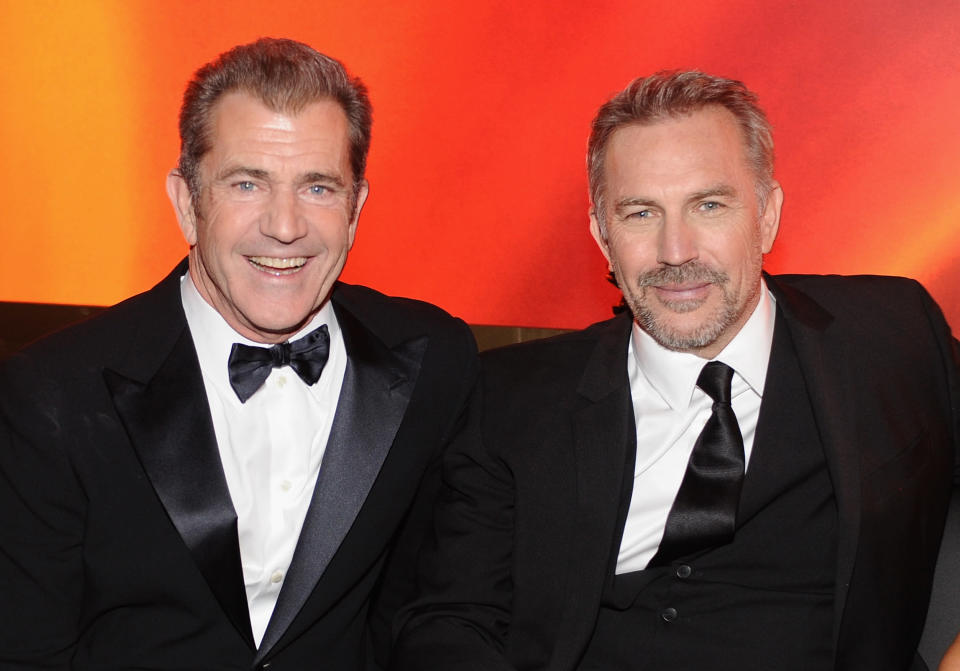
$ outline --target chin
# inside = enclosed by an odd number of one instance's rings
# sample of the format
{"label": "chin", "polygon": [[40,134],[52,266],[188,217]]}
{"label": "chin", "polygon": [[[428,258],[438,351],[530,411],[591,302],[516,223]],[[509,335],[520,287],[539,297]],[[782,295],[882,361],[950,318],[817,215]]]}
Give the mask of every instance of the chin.
{"label": "chin", "polygon": [[710,345],[717,340],[719,333],[723,331],[723,320],[718,318],[714,311],[707,310],[708,314],[694,314],[700,310],[689,313],[679,313],[672,311],[651,310],[638,305],[638,309],[633,311],[635,319],[642,329],[663,347],[676,351],[687,351],[696,350]]}
{"label": "chin", "polygon": [[267,322],[267,328],[263,329],[274,333],[292,335],[304,327],[313,315],[311,314],[306,314],[295,318]]}
{"label": "chin", "polygon": [[275,311],[246,313],[246,322],[249,328],[257,333],[269,336],[292,335],[302,327],[316,312],[308,310],[279,314]]}

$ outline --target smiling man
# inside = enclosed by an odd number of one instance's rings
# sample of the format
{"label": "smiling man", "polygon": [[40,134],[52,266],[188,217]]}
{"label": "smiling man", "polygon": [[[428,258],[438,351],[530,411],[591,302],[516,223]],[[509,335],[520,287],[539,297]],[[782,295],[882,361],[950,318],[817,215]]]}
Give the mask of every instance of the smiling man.
{"label": "smiling man", "polygon": [[440,451],[458,428],[475,374],[475,346],[468,327],[434,307],[338,282],[369,191],[364,172],[372,117],[365,87],[337,62],[296,41],[267,39],[232,49],[198,71],[186,90],[180,117],[181,157],[166,183],[190,256],[155,288],[22,351],[0,367],[0,552],[4,622],[0,630],[0,665],[5,669],[374,669],[386,664],[391,613],[411,592],[414,559],[429,521]]}
{"label": "smiling man", "polygon": [[422,568],[422,595],[399,618],[395,669],[605,671],[647,669],[901,671],[926,668],[916,654],[951,485],[960,405],[954,343],[937,307],[918,283],[900,278],[763,275],[761,267],[777,236],[784,193],[774,177],[771,129],[754,96],[741,83],[696,72],[667,72],[636,80],[599,109],[588,146],[592,233],[630,309],[583,331],[486,353],[467,428],[446,455],[435,537]]}

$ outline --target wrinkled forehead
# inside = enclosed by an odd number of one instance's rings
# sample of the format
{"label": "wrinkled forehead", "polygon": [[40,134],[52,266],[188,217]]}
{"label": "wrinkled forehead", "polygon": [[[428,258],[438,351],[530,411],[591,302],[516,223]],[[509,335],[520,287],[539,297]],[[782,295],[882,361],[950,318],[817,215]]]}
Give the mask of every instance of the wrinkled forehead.
{"label": "wrinkled forehead", "polygon": [[339,109],[346,122],[346,113],[341,103],[329,95],[319,94],[308,96],[270,96],[256,90],[241,86],[237,86],[220,94],[212,104],[204,117],[203,132],[205,141],[201,158],[211,150],[218,137],[235,132],[236,126],[223,124],[225,118],[235,119],[240,111],[250,114],[267,112],[272,113],[277,122],[282,118],[294,119],[302,115],[304,111],[316,105],[323,105]]}
{"label": "wrinkled forehead", "polygon": [[749,164],[747,136],[736,117],[724,107],[717,105],[709,105],[690,110],[669,113],[646,120],[624,124],[611,135],[608,147],[607,156],[620,145],[624,144],[624,138],[632,138],[633,152],[656,151],[662,155],[668,155],[672,152],[681,153],[693,150],[705,153],[722,150]]}
{"label": "wrinkled forehead", "polygon": [[715,173],[739,180],[748,172],[752,181],[753,175],[740,128],[733,116],[723,108],[714,108],[683,115],[676,115],[650,123],[626,125],[617,130],[611,138],[604,162],[605,177],[607,182],[627,173],[635,179],[645,177],[657,181],[673,178],[681,179],[690,174]]}
{"label": "wrinkled forehead", "polygon": [[346,157],[349,147],[349,129],[345,113],[338,103],[328,98],[311,103],[294,112],[272,109],[259,100],[245,93],[240,92],[230,94],[221,100],[210,116],[209,148],[206,154],[249,150],[275,152],[278,156],[321,152]]}

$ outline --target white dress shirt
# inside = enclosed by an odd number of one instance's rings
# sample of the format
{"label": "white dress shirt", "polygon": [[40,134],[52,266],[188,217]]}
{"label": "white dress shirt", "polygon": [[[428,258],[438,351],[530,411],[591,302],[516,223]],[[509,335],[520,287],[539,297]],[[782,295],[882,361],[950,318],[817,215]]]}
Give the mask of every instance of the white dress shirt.
{"label": "white dress shirt", "polygon": [[[659,547],[669,511],[677,494],[696,440],[712,412],[712,399],[695,385],[706,360],[694,354],[671,351],[661,346],[634,323],[631,341],[628,348],[627,363],[637,436],[637,447],[632,494],[616,567],[617,574],[644,569]],[[746,323],[714,360],[722,361],[735,371],[732,382],[731,403],[742,433],[747,468],[751,455],[772,343],[776,302],[762,280],[760,300]]]}
{"label": "white dress shirt", "polygon": [[200,295],[187,272],[181,280],[181,299],[198,356],[224,473],[238,521],[239,546],[250,618],[255,642],[259,647],[285,579],[314,489],[340,393],[346,365],[346,350],[333,307],[328,300],[317,314],[291,341],[295,340],[326,323],[330,338],[329,359],[318,382],[308,387],[289,366],[273,369],[263,386],[242,404],[229,383],[228,360],[233,343],[265,347],[240,335]]}

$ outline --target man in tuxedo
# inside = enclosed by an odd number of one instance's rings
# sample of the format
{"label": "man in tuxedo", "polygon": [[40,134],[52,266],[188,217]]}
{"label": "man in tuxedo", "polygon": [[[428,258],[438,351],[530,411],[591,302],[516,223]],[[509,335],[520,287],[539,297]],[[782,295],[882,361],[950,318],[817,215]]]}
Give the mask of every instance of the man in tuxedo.
{"label": "man in tuxedo", "polygon": [[466,324],[429,305],[338,282],[369,189],[363,173],[370,139],[371,109],[363,83],[348,76],[340,63],[292,40],[266,39],[232,49],[198,71],[186,90],[180,117],[181,157],[166,183],[190,256],[153,289],[17,353],[0,368],[0,570],[3,583],[0,664],[4,669],[374,669],[385,664],[392,610],[411,593],[414,564],[438,484],[439,451],[458,428],[475,374],[475,344]]}
{"label": "man in tuxedo", "polygon": [[784,192],[773,177],[773,144],[769,125],[753,94],[737,82],[690,71],[639,78],[599,109],[589,141],[590,229],[630,309],[585,330],[488,353],[467,427],[444,458],[443,485],[435,522],[437,536],[421,570],[422,595],[398,618],[394,669],[515,669],[586,670],[647,669],[900,671],[924,666],[916,654],[949,494],[957,439],[958,383],[953,341],[940,311],[918,283],[896,277],[765,276],[760,268],[777,235]]}

